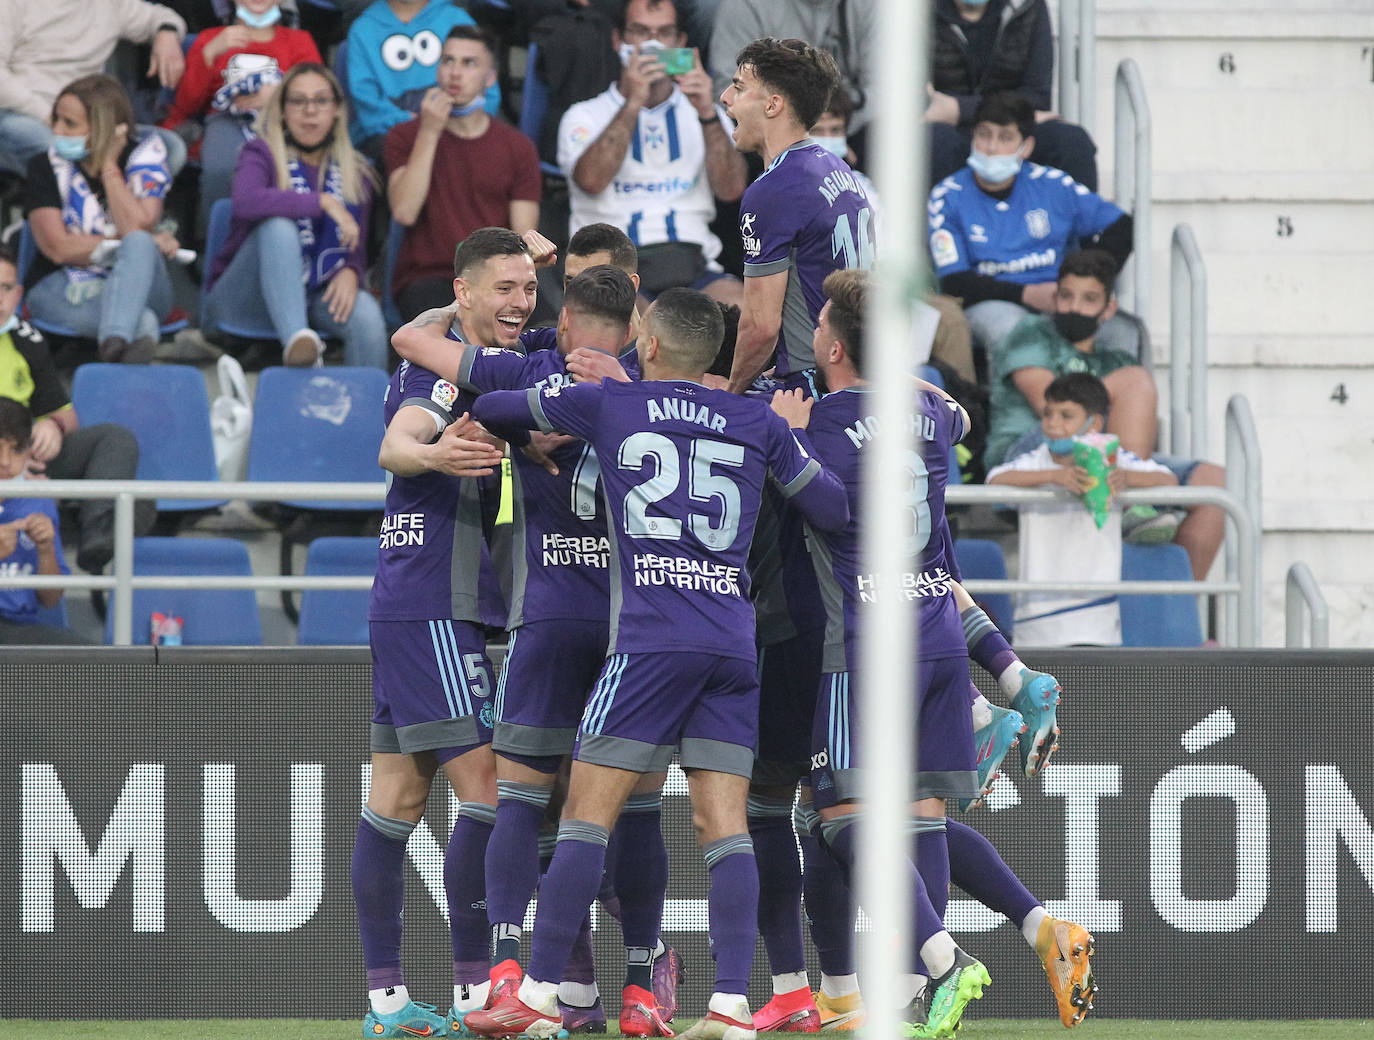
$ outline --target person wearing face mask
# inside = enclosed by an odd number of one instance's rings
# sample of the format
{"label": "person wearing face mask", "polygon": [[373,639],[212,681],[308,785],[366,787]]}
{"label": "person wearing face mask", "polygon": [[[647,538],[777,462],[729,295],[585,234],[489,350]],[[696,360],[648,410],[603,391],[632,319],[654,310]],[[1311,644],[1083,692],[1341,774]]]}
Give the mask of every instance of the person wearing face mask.
{"label": "person wearing face mask", "polygon": [[[1035,118],[1030,102],[1013,91],[988,93],[978,104],[967,165],[931,189],[928,208],[929,246],[941,292],[962,299],[977,353],[986,357],[1028,312],[1054,312],[1059,266],[1070,246],[1101,248],[1111,255],[1119,271],[1132,249],[1132,217],[1058,170],[1026,161],[1035,148]],[[1128,351],[1139,349],[1139,331],[1132,319],[1118,316],[1104,331],[1105,345]]]}
{"label": "person wearing face mask", "polygon": [[[1045,438],[1038,447],[1009,459],[989,472],[988,483],[1014,487],[1060,487],[1071,494],[1059,501],[1021,506],[1018,533],[1021,580],[1105,582],[1121,579],[1122,510],[1114,502],[1115,493],[1125,488],[1174,485],[1179,482],[1169,468],[1159,462],[1142,459],[1123,446],[1114,451],[1108,481],[1114,501],[1101,527],[1080,498],[1097,480],[1074,461],[1074,438],[1104,430],[1112,405],[1105,384],[1090,372],[1079,370],[1058,376],[1043,388],[1039,427]],[[1017,646],[1121,645],[1121,622],[1118,598],[1076,593],[1025,593],[1018,596],[1014,632]],[[1155,540],[1167,540],[1172,531],[1159,526]],[[1161,514],[1168,526],[1177,526],[1177,520]]]}
{"label": "person wearing face mask", "polygon": [[[989,469],[1035,449],[1041,443],[1046,387],[1061,375],[1084,371],[1103,381],[1111,406],[1105,413],[1105,430],[1118,436],[1122,448],[1141,458],[1151,458],[1168,468],[1180,485],[1225,486],[1225,472],[1220,466],[1200,460],[1155,454],[1157,393],[1152,374],[1136,362],[1135,355],[1102,345],[1099,332],[1118,310],[1113,294],[1115,267],[1113,257],[1100,250],[1086,250],[1070,254],[1061,264],[1053,314],[1024,318],[994,352],[990,428],[984,460]],[[1215,506],[1191,506],[1181,524],[1149,506],[1135,505],[1124,511],[1123,528],[1128,541],[1168,540],[1177,525],[1177,542],[1187,549],[1196,578],[1206,577],[1224,535],[1224,514]]]}
{"label": "person wearing face mask", "polygon": [[28,163],[24,209],[38,251],[24,278],[30,311],[38,319],[72,328],[81,337],[95,339],[101,361],[147,364],[154,359],[161,321],[174,306],[166,262],[180,246],[169,232],[155,230],[163,215],[163,201],[171,182],[165,146],[157,134],[138,140],[132,139],[133,111],[123,88],[110,76],[92,75],[67,84],[52,108],[53,145]]}
{"label": "person wearing face mask", "polygon": [[1090,190],[1097,191],[1096,146],[1081,126],[1062,121],[1050,108],[1054,53],[1051,24],[1046,0],[934,0],[933,7],[933,51],[926,118],[930,131],[931,184],[936,184],[962,167],[970,150],[974,114],[982,96],[997,90],[1012,90],[1026,99],[1035,110],[1035,144],[1030,161],[1065,171]]}
{"label": "person wearing face mask", "polygon": [[187,56],[186,70],[162,127],[176,131],[190,142],[201,133],[200,122],[204,120],[203,138],[199,142],[202,171],[200,183],[200,228],[207,228],[209,211],[214,202],[229,195],[238,154],[253,132],[256,118],[279,83],[281,74],[300,62],[323,62],[310,33],[281,25],[282,13],[279,0],[241,0],[235,7],[231,23],[199,32]]}
{"label": "person wearing face mask", "polygon": [[741,305],[743,282],[725,273],[717,261],[722,245],[709,226],[716,213],[715,198],[738,200],[747,186],[746,164],[731,142],[732,122],[713,96],[711,81],[694,49],[688,71],[670,75],[663,64],[666,49],[681,49],[687,40],[672,0],[629,0],[622,9],[612,38],[623,66],[620,78],[599,95],[569,107],[558,125],[558,165],[569,178],[571,233],[591,223],[608,223],[625,231],[639,250],[640,295],[647,301],[669,287],[693,287],[726,304]]}
{"label": "person wearing face mask", "polygon": [[283,364],[299,367],[321,364],[323,343],[317,330],[344,341],[345,364],[386,366],[386,327],[376,298],[360,288],[365,266],[366,227],[376,178],[368,164],[350,145],[342,91],[332,72],[317,63],[301,63],[289,70],[266,108],[261,135],[244,146],[234,175],[231,232],[207,271],[207,312],[201,322],[212,328],[220,314],[233,314],[259,323],[270,322],[283,346]]}

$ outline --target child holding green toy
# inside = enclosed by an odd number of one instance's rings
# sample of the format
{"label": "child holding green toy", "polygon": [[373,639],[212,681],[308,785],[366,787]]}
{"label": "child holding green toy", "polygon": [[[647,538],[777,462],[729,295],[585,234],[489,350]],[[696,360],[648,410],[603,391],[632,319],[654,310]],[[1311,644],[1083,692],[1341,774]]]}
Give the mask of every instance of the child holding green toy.
{"label": "child holding green toy", "polygon": [[[1121,578],[1121,512],[1114,495],[1123,488],[1177,484],[1176,476],[1163,464],[1143,459],[1120,447],[1115,436],[1102,433],[1109,404],[1107,389],[1099,378],[1083,371],[1058,376],[1045,388],[1041,422],[1045,443],[992,469],[986,483],[1023,487],[1059,487],[1071,493],[1058,502],[1023,506],[1020,511],[1019,538],[1020,575],[1027,580],[1106,582]],[[1016,646],[1121,645],[1120,607],[1115,596],[1074,593],[1022,593],[1018,598],[1014,631]],[[1158,542],[1171,541],[1178,522],[1151,531]]]}

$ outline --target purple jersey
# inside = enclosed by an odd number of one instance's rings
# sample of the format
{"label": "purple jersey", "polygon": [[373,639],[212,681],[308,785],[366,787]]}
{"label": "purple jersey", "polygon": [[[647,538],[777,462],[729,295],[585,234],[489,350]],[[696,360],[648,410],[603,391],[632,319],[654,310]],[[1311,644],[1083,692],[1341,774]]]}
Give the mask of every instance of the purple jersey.
{"label": "purple jersey", "polygon": [[815,462],[783,421],[764,404],[681,379],[534,389],[524,395],[488,394],[478,399],[475,412],[482,421],[521,423],[580,436],[593,445],[600,457],[612,552],[611,611],[611,652],[709,651],[723,657],[754,660],[754,619],[745,564],[767,475],[820,527],[836,527],[847,516],[841,485]]}
{"label": "purple jersey", "polygon": [[[380,621],[449,619],[482,623],[478,597],[478,577],[484,543],[480,491],[476,480],[431,471],[408,477],[389,474],[377,571],[370,599],[369,620]],[[403,361],[391,378],[384,404],[384,419],[388,426],[401,407],[421,407],[433,417],[435,437],[471,406],[471,397],[429,370]]]}
{"label": "purple jersey", "polygon": [[[913,452],[903,479],[910,482],[912,519],[908,569],[902,578],[903,592],[918,601],[919,651],[924,660],[968,654],[951,584],[953,567],[949,559],[945,501],[950,447],[965,434],[958,409],[934,392],[918,390],[909,422],[920,450]],[[843,530],[826,534],[811,532],[813,558],[828,616],[824,671],[853,670],[857,664],[857,632],[863,604],[875,601],[874,578],[861,572],[859,502],[862,491],[863,449],[874,441],[876,422],[869,412],[869,394],[860,386],[827,395],[813,407],[809,427],[818,460],[844,482],[849,498],[851,520]]]}
{"label": "purple jersey", "polygon": [[[604,509],[599,490],[600,466],[593,446],[579,441],[556,449],[551,455],[560,472],[555,476],[519,451],[512,451],[514,500],[513,523],[515,544],[525,551],[515,553],[510,616],[506,627],[513,629],[528,621],[552,619],[606,619],[609,608],[609,546]],[[574,384],[557,349],[534,349],[528,356],[497,348],[466,351],[458,371],[458,385],[476,394],[498,390],[565,388]]]}
{"label": "purple jersey", "polygon": [[788,273],[777,350],[776,373],[782,377],[816,367],[811,342],[817,319],[825,300],[821,289],[824,278],[834,270],[872,267],[874,256],[874,213],[861,184],[847,163],[818,146],[803,140],[782,152],[744,193],[740,205],[740,229],[743,242],[746,278]]}

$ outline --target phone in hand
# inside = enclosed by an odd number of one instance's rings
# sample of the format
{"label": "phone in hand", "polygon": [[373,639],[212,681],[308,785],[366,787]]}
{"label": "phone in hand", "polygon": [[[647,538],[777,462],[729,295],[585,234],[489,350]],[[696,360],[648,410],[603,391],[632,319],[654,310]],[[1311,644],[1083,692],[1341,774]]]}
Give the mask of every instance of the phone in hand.
{"label": "phone in hand", "polygon": [[670,76],[682,75],[691,71],[695,65],[695,56],[692,48],[665,48],[658,52],[658,56],[664,67],[666,74]]}

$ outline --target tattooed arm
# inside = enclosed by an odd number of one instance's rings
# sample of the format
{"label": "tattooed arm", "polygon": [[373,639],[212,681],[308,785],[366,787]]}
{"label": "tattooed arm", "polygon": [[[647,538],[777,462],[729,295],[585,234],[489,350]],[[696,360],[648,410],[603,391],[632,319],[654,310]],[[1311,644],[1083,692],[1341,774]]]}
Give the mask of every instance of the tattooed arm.
{"label": "tattooed arm", "polygon": [[472,346],[461,341],[447,338],[448,331],[457,318],[457,309],[455,305],[445,308],[436,308],[425,311],[396,331],[391,338],[392,346],[401,358],[426,368],[448,379],[454,378],[466,352]]}

